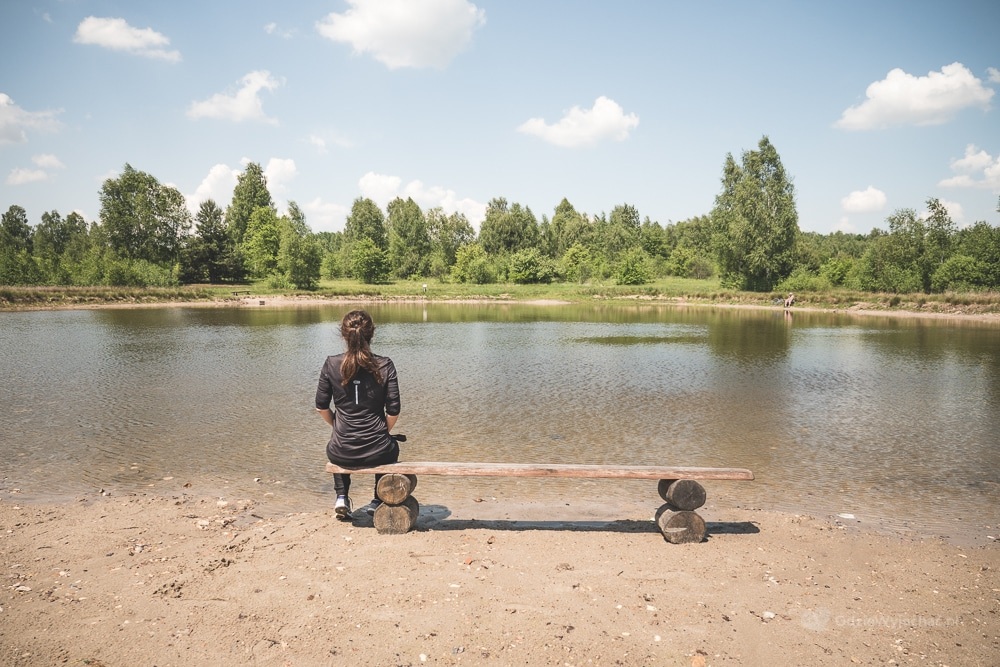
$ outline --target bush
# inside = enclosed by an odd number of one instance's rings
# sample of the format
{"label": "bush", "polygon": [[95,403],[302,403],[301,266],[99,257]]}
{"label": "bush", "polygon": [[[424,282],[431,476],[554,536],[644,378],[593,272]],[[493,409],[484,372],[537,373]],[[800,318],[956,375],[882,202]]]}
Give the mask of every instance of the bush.
{"label": "bush", "polygon": [[931,289],[936,292],[953,291],[967,291],[984,283],[985,273],[980,265],[974,258],[964,255],[953,255],[943,262],[931,276]]}
{"label": "bush", "polygon": [[472,243],[459,248],[456,254],[456,261],[451,270],[451,278],[457,282],[464,283],[487,284],[496,281],[496,273],[481,245],[477,243]]}
{"label": "bush", "polygon": [[794,292],[818,292],[830,289],[832,286],[828,279],[820,275],[816,275],[803,267],[799,267],[790,276],[779,282],[775,289],[779,293]]}
{"label": "bush", "polygon": [[550,258],[543,256],[537,248],[528,248],[515,253],[511,258],[508,276],[511,281],[518,284],[539,283],[551,283],[555,275],[555,264]]}
{"label": "bush", "polygon": [[617,283],[621,285],[639,285],[648,283],[650,280],[649,256],[640,248],[633,248],[624,254],[618,264],[615,275]]}

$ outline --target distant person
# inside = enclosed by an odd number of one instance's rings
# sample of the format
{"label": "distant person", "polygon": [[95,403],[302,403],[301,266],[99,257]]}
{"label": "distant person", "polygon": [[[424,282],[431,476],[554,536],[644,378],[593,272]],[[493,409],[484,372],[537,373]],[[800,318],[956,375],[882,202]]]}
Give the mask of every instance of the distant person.
{"label": "distant person", "polygon": [[791,307],[795,302],[795,297],[794,293],[790,293],[784,302],[784,306],[786,309]]}
{"label": "distant person", "polygon": [[[396,423],[401,407],[396,369],[391,359],[373,353],[370,346],[375,329],[371,316],[362,309],[346,313],[339,330],[347,348],[344,353],[327,358],[321,370],[315,401],[316,409],[333,431],[326,450],[329,461],[335,464],[350,467],[365,467],[396,463],[400,454],[397,440],[389,433]],[[335,513],[340,520],[350,520],[353,510],[349,494],[351,479],[349,474],[333,474],[336,494]],[[375,496],[366,509],[371,515],[381,501]],[[375,475],[376,486],[381,475]]]}

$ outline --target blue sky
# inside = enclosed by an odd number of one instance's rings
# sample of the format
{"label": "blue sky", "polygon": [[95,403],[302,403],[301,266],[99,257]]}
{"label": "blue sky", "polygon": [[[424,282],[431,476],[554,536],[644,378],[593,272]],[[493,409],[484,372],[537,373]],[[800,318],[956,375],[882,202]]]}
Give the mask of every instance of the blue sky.
{"label": "blue sky", "polygon": [[249,160],[262,165],[280,212],[294,199],[314,231],[342,229],[353,200],[362,195],[384,207],[394,196],[411,197],[422,207],[464,212],[477,229],[487,201],[499,197],[530,207],[540,222],[566,197],[578,211],[596,216],[626,202],[662,225],[711,212],[727,152],[738,157],[769,135],[795,185],[801,230],[868,232],[898,208],[924,209],[927,198],[941,198],[961,227],[982,219],[997,225],[1000,190],[1000,2],[984,1],[688,2],[549,0],[442,0],[230,1],[20,0],[0,5],[0,208],[22,205],[34,225],[45,210],[79,211],[89,220],[98,220],[100,184],[129,164],[182,191],[193,212],[206,197],[228,206],[236,176]]}

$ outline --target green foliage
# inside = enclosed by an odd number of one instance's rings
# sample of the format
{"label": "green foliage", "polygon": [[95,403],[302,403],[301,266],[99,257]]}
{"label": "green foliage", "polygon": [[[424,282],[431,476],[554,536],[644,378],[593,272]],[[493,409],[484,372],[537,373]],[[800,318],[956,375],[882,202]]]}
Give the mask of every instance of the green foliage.
{"label": "green foliage", "polygon": [[936,292],[953,291],[971,291],[983,285],[984,281],[984,267],[975,259],[966,255],[952,255],[937,268],[931,278],[932,289]]}
{"label": "green foliage", "polygon": [[353,276],[365,284],[373,284],[385,282],[389,275],[389,265],[386,251],[378,247],[371,238],[364,237],[354,242],[351,248],[351,266]]}
{"label": "green foliage", "polygon": [[625,252],[617,265],[615,276],[618,285],[641,285],[650,282],[651,274],[648,255],[642,249],[637,247]]}
{"label": "green foliage", "polygon": [[261,167],[258,163],[250,162],[237,178],[237,183],[234,189],[232,198],[225,215],[225,223],[234,243],[240,246],[244,241],[244,237],[252,215],[259,207],[274,209],[273,201],[267,186],[266,178]]}
{"label": "green foliage", "polygon": [[248,223],[242,246],[242,251],[245,257],[246,264],[254,278],[265,278],[275,271],[277,267],[281,238],[279,219],[273,208],[267,207],[259,207],[253,211]]}
{"label": "green foliage", "polygon": [[106,263],[102,284],[112,286],[147,287],[164,287],[175,286],[179,283],[171,270],[143,259],[118,258]]}
{"label": "green foliage", "polygon": [[703,279],[711,277],[714,273],[714,264],[710,258],[701,254],[693,247],[679,245],[672,250],[664,267],[667,274],[687,278]]}
{"label": "green foliage", "polygon": [[488,259],[486,252],[479,243],[471,243],[459,248],[456,254],[456,261],[451,270],[451,277],[453,281],[462,283],[488,284],[496,281],[496,274]]}
{"label": "green foliage", "polygon": [[299,224],[289,219],[282,219],[280,243],[275,276],[281,276],[284,281],[298,289],[313,290],[318,286],[323,257],[321,248],[304,225],[304,219]]}
{"label": "green foliage", "polygon": [[191,224],[191,219],[183,195],[175,188],[162,185],[153,177],[126,164],[120,177],[107,179],[102,186],[100,194],[101,209],[100,216],[110,247],[118,257],[133,260],[144,260],[165,267],[172,266],[178,259],[183,237],[187,234]]}
{"label": "green foliage", "polygon": [[388,205],[388,254],[392,272],[396,277],[405,279],[414,276],[428,275],[432,244],[425,217],[418,205],[410,197],[405,201],[397,197]]}
{"label": "green foliage", "polygon": [[582,284],[589,280],[593,272],[593,260],[591,252],[581,242],[575,242],[566,250],[561,259],[559,268],[562,275],[568,280]]}
{"label": "green foliage", "polygon": [[832,284],[826,278],[811,271],[805,267],[798,267],[793,271],[791,275],[781,281],[775,288],[779,293],[798,292],[820,292],[832,288]]}
{"label": "green foliage", "polygon": [[425,217],[429,237],[431,242],[431,254],[428,268],[430,275],[440,278],[448,277],[451,268],[455,263],[458,249],[474,241],[476,236],[475,232],[464,214],[458,213],[446,215],[441,208],[432,208]]}
{"label": "green foliage", "polygon": [[529,248],[516,252],[511,256],[508,276],[511,281],[518,284],[539,283],[551,283],[556,273],[555,264],[550,258],[546,257],[536,248]]}
{"label": "green foliage", "polygon": [[379,250],[385,250],[389,247],[384,215],[375,202],[367,198],[358,198],[353,202],[351,212],[345,223],[344,237],[348,247],[365,239],[370,240]]}
{"label": "green foliage", "polygon": [[827,281],[831,286],[842,286],[846,283],[855,263],[853,258],[841,255],[826,260],[820,267],[819,275]]}
{"label": "green foliage", "polygon": [[487,206],[485,218],[480,227],[479,242],[487,254],[498,255],[513,253],[519,250],[537,246],[539,239],[539,233],[537,221],[529,208],[516,203],[511,206],[502,197],[490,201]]}
{"label": "green foliage", "polygon": [[758,150],[743,152],[741,165],[737,165],[731,155],[727,155],[722,178],[723,190],[717,197],[712,216],[714,230],[712,243],[725,286],[753,291],[769,291],[792,271],[794,244],[799,230],[792,183],[786,174],[777,152],[766,136],[759,141]]}

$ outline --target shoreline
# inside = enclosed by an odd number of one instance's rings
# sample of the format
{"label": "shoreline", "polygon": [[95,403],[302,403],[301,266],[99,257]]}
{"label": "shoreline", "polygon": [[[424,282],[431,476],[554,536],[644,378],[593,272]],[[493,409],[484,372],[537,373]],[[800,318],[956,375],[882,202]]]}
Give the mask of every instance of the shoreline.
{"label": "shoreline", "polygon": [[1000,550],[898,536],[796,514],[718,506],[705,509],[710,536],[701,544],[667,544],[649,519],[624,519],[593,524],[584,519],[537,523],[513,520],[523,508],[510,507],[511,520],[483,520],[422,514],[416,531],[403,535],[378,535],[366,516],[352,524],[336,521],[330,508],[270,515],[264,502],[181,491],[117,496],[83,495],[64,503],[24,503],[11,493],[0,493],[0,555],[9,580],[0,602],[0,654],[6,664],[177,665],[393,664],[604,665],[888,664],[993,665],[1000,649],[1000,632],[994,618],[1000,599]]}
{"label": "shoreline", "polygon": [[[49,304],[44,306],[0,307],[0,312],[19,312],[73,310],[170,308],[190,307],[195,308],[277,308],[331,306],[354,304],[393,303],[475,305],[520,305],[552,307],[589,303],[555,299],[478,298],[434,299],[418,296],[412,298],[390,297],[336,297],[272,295],[251,295],[242,297],[191,301],[166,301],[119,303]],[[874,309],[861,304],[845,308],[828,308],[812,306],[793,306],[787,309],[780,305],[774,305],[696,301],[679,297],[663,299],[648,297],[619,298],[594,299],[593,303],[618,303],[631,305],[660,306],[676,308],[714,308],[765,311],[780,313],[816,313],[855,316],[861,318],[881,317],[897,319],[903,318],[946,320],[1000,324],[1000,313],[984,312],[968,312],[957,309],[947,312],[903,309],[896,310]]]}

